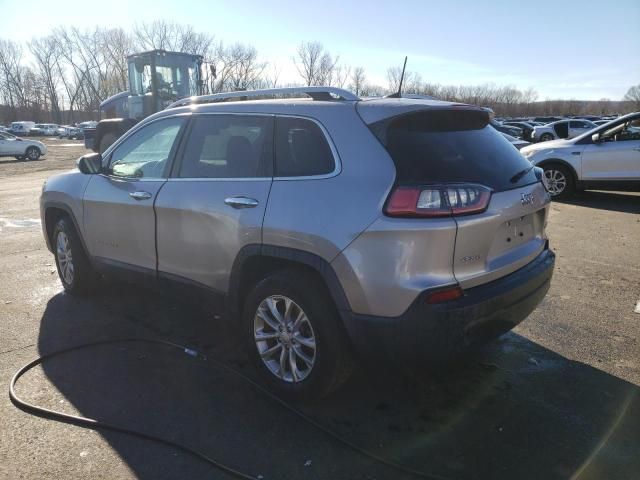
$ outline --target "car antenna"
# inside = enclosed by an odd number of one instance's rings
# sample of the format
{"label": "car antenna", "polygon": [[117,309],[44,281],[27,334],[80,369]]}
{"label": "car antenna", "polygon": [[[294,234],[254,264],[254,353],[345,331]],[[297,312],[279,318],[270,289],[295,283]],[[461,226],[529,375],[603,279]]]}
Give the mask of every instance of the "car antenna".
{"label": "car antenna", "polygon": [[386,96],[388,97],[386,98],[401,98],[402,96],[402,87],[405,74],[406,65],[407,63],[407,56],[405,56],[403,67],[399,83],[398,90],[397,92]]}

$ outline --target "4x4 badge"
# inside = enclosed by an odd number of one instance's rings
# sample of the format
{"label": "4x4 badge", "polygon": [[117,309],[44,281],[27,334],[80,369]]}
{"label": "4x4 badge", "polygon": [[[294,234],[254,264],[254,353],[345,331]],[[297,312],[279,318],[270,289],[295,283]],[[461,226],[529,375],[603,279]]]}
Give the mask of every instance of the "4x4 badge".
{"label": "4x4 badge", "polygon": [[534,195],[530,193],[521,193],[521,201],[522,205],[526,205],[533,204],[535,199]]}

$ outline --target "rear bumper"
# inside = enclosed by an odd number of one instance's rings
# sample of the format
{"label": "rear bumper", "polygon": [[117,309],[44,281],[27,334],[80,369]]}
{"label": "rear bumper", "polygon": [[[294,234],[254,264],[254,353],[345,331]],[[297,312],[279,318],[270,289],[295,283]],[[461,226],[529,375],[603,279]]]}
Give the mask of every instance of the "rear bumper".
{"label": "rear bumper", "polygon": [[463,298],[439,304],[428,304],[424,301],[428,291],[420,294],[403,315],[394,318],[368,316],[349,313],[344,315],[345,325],[355,348],[363,357],[392,357],[400,360],[435,359],[450,358],[475,345],[484,343],[506,333],[526,318],[542,300],[549,288],[555,262],[555,254],[546,248],[537,258],[519,270],[492,282],[466,290]]}

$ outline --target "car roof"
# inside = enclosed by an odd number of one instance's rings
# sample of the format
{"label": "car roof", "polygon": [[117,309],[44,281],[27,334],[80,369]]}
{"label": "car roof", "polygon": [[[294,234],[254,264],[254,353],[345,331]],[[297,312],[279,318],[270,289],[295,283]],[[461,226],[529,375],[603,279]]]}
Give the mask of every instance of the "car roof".
{"label": "car roof", "polygon": [[314,100],[310,98],[290,98],[226,101],[186,105],[166,109],[153,117],[190,112],[205,113],[223,112],[236,113],[287,114],[292,115],[314,115],[326,110],[353,109],[356,104],[358,112],[364,122],[368,124],[397,115],[419,110],[430,109],[462,108],[481,109],[480,107],[459,103],[435,100],[428,98],[405,98],[371,97],[355,101],[343,100]]}

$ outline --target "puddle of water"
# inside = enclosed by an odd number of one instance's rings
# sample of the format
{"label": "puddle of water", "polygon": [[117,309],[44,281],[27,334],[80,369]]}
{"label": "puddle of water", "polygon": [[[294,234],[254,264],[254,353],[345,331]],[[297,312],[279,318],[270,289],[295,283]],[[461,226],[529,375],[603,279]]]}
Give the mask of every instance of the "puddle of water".
{"label": "puddle of water", "polygon": [[0,231],[2,227],[13,228],[25,228],[37,226],[40,226],[41,222],[40,219],[14,219],[0,218]]}

